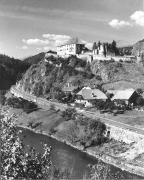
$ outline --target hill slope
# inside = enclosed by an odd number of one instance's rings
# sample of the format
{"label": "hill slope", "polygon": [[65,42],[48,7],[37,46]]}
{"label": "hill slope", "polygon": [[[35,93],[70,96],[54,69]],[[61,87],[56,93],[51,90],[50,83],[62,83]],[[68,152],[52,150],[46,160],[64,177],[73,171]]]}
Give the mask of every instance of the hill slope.
{"label": "hill slope", "polygon": [[49,97],[50,98],[55,97],[56,99],[60,96],[62,92],[62,88],[68,83],[74,86],[81,87],[85,86],[96,87],[107,90],[108,89],[115,89],[138,88],[144,88],[144,68],[134,63],[133,64],[129,63],[109,62],[102,62],[94,61],[91,65],[82,60],[75,57],[70,57],[66,59],[60,58],[49,57],[46,61],[42,60],[37,64],[33,64],[26,72],[22,78],[19,82],[19,87],[37,96]]}
{"label": "hill slope", "polygon": [[30,65],[39,63],[43,58],[44,58],[45,54],[46,53],[42,52],[38,54],[33,56],[28,57],[23,60],[24,62],[30,64]]}
{"label": "hill slope", "polygon": [[140,88],[144,89],[144,67],[135,63],[129,63],[111,62],[103,62],[97,63],[99,62],[93,62],[92,65],[92,71],[95,75],[99,75],[101,77],[103,84],[103,88],[106,89],[120,89],[133,88],[135,89]]}
{"label": "hill slope", "polygon": [[138,55],[142,53],[144,53],[144,39],[142,40],[137,42],[133,47],[133,51],[132,52],[134,55]]}
{"label": "hill slope", "polygon": [[49,95],[54,93],[56,94],[60,92],[63,87],[67,82],[67,81],[71,81],[71,83],[75,86],[79,86],[77,85],[83,86],[84,83],[88,80],[93,78],[93,76],[90,69],[90,66],[84,61],[75,57],[71,57],[66,59],[60,58],[48,57],[47,62],[43,60],[37,64],[33,64],[27,71],[23,77],[19,84],[24,90],[34,94],[38,96],[44,96]]}
{"label": "hill slope", "polygon": [[17,59],[11,58],[8,56],[4,55],[0,55],[0,90],[3,89],[9,89],[12,84],[15,84],[16,80],[18,80],[20,78],[22,73],[23,73],[27,70],[29,66],[27,65],[28,64]]}

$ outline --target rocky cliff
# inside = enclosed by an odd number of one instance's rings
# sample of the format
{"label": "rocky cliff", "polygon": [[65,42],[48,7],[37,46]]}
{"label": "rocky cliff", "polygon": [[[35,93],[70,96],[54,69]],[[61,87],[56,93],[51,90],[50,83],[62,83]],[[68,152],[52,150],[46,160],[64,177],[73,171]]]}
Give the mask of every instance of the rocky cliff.
{"label": "rocky cliff", "polygon": [[88,81],[94,77],[91,72],[90,67],[86,62],[82,60],[75,57],[71,57],[66,59],[60,58],[49,57],[46,59],[44,59],[37,64],[33,64],[27,71],[22,78],[18,84],[21,87],[26,91],[38,96],[46,96],[53,95],[60,96],[59,92],[60,93],[64,85],[69,81],[71,81],[70,83],[74,86],[82,86],[84,82]]}
{"label": "rocky cliff", "polygon": [[94,61],[91,66],[92,72],[96,76],[100,75],[98,76],[100,77],[103,84],[103,87],[106,89],[118,89],[135,88],[144,88],[144,67],[139,65],[135,63],[129,63],[111,62],[100,62]]}
{"label": "rocky cliff", "polygon": [[129,63],[111,62],[107,62],[101,61],[103,62],[94,61],[91,65],[86,63],[86,61],[79,59],[75,57],[71,57],[66,59],[60,58],[48,57],[48,59],[43,59],[38,63],[31,66],[26,72],[18,84],[22,89],[33,94],[37,96],[51,97],[52,96],[59,97],[63,87],[69,82],[73,86],[80,86],[80,87],[84,86],[97,87],[102,88],[102,85],[105,90],[110,89],[115,89],[138,88],[144,88],[144,68],[135,63]]}
{"label": "rocky cliff", "polygon": [[138,41],[135,45],[134,43],[133,50],[132,51],[133,55],[139,56],[140,54],[144,53],[144,39],[140,41]]}

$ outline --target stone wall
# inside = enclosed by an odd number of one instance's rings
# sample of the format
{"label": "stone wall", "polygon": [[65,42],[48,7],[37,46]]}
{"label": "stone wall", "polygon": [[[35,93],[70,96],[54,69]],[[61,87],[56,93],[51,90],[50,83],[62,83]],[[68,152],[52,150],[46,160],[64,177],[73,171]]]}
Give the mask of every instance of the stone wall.
{"label": "stone wall", "polygon": [[110,125],[107,125],[108,129],[110,132],[110,137],[116,140],[124,142],[129,144],[132,143],[138,142],[144,139],[144,135],[139,134],[136,132],[126,129],[125,129],[118,127]]}

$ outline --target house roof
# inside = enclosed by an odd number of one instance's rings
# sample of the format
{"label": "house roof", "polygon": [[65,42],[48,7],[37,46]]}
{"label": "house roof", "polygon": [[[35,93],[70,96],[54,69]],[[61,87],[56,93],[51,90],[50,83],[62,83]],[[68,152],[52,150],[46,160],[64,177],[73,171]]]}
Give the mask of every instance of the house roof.
{"label": "house roof", "polygon": [[84,45],[84,43],[80,40],[77,38],[72,38],[66,42],[62,43],[64,44],[60,44],[56,47],[66,46],[65,45],[78,44]]}
{"label": "house roof", "polygon": [[132,95],[135,91],[134,89],[127,89],[125,90],[119,90],[117,91],[112,99],[113,100],[129,100]]}
{"label": "house roof", "polygon": [[82,90],[77,93],[77,95],[79,95],[83,96],[84,99],[90,99],[88,100],[97,99],[107,99],[107,97],[103,92],[98,89],[92,89],[89,87],[84,87]]}
{"label": "house roof", "polygon": [[72,76],[67,79],[67,83],[72,83],[76,78],[76,76]]}
{"label": "house roof", "polygon": [[78,88],[75,86],[71,86],[69,87],[64,87],[63,86],[62,91],[67,92],[72,92],[76,89]]}

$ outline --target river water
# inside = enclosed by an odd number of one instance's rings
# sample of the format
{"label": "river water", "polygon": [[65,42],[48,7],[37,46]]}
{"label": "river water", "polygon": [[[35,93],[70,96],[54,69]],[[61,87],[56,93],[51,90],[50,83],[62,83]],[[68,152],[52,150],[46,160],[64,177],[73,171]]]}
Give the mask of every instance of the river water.
{"label": "river water", "polygon": [[[37,151],[43,153],[42,144],[45,143],[52,147],[51,159],[53,164],[57,167],[61,169],[69,169],[69,170],[71,173],[71,178],[74,179],[81,179],[85,176],[88,177],[90,173],[90,168],[89,170],[88,164],[97,164],[98,160],[94,158],[69,146],[56,140],[44,135],[38,134],[35,133],[29,130],[24,129],[20,129],[22,130],[20,137],[23,141],[26,146],[28,145],[34,147]],[[141,178],[135,175],[133,175],[125,171],[121,171],[121,170],[113,166],[110,166],[111,172],[115,174],[118,173],[122,175],[124,179],[141,179]]]}

